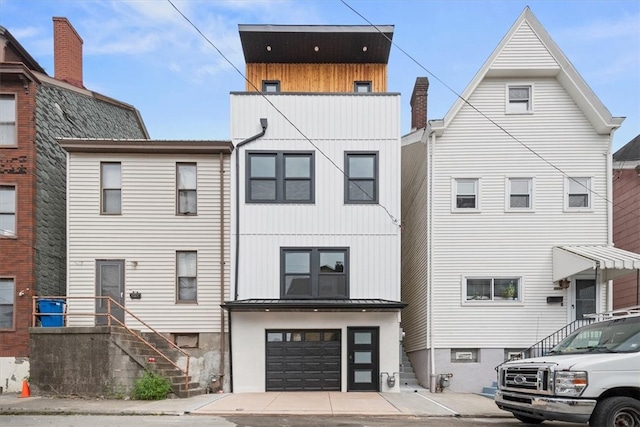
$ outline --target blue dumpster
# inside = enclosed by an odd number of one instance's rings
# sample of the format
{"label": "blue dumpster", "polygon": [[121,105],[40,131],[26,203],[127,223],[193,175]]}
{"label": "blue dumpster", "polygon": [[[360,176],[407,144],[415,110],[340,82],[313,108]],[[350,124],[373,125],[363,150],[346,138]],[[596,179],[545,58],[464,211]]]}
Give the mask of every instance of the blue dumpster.
{"label": "blue dumpster", "polygon": [[53,314],[48,314],[39,316],[40,318],[42,327],[60,327],[64,326],[64,316],[60,314],[64,313],[65,301],[57,299],[39,299],[37,303],[38,305],[38,311],[40,314],[49,313],[55,313]]}

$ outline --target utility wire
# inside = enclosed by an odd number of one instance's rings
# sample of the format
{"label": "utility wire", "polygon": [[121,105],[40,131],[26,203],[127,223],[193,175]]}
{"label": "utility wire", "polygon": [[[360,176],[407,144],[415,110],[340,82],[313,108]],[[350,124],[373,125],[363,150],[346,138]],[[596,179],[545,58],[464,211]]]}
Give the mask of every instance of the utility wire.
{"label": "utility wire", "polygon": [[423,65],[411,55],[394,42],[375,25],[369,20],[346,2],[346,0],[340,0],[345,6],[351,10],[379,32],[384,37],[395,47],[417,65],[456,96],[458,98],[500,130],[521,145],[530,152],[569,179],[583,187],[588,191],[596,195],[607,202],[613,205],[612,201],[601,195],[597,192],[585,185],[579,182],[550,161],[545,158],[530,147],[521,141],[502,126],[472,104],[460,94],[442,80]]}
{"label": "utility wire", "polygon": [[[319,147],[297,126],[261,91],[248,79],[242,71],[235,66],[213,42],[170,0],[167,0],[170,5],[208,42],[218,53],[256,92],[260,94],[269,105],[283,118],[307,141],[345,177],[349,178],[342,168],[334,161]],[[387,207],[377,201],[375,204],[382,208],[396,226],[400,227],[401,225],[398,219],[391,214]],[[352,182],[357,187],[373,200],[372,196],[368,194],[365,190],[356,183]]]}

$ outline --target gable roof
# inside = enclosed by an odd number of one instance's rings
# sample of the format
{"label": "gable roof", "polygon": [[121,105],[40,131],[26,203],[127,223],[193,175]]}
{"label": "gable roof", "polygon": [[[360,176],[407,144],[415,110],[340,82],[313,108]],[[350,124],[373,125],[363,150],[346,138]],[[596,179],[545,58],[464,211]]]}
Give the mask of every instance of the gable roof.
{"label": "gable roof", "polygon": [[638,135],[613,154],[613,161],[625,161],[640,160],[640,135]]}
{"label": "gable roof", "polygon": [[41,67],[38,63],[6,28],[0,25],[0,39],[4,38],[8,43],[4,46],[4,50],[10,47],[14,49],[17,55],[21,57],[23,63],[31,70],[46,74],[45,70]]}
{"label": "gable roof", "polygon": [[[608,134],[621,125],[625,117],[613,117],[566,57],[528,7],[526,7],[496,48],[483,65],[443,119],[430,121],[431,129],[441,134],[484,79],[488,77],[555,77],[579,107],[599,134]],[[518,53],[522,52],[525,47],[527,51],[526,57]]]}

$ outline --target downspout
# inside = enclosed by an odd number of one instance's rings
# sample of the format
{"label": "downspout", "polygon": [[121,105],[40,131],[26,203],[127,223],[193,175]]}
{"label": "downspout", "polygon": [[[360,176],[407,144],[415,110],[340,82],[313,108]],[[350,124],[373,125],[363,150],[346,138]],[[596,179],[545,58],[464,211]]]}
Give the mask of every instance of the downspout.
{"label": "downspout", "polygon": [[[613,245],[613,172],[611,147],[613,142],[613,136],[616,130],[612,128],[610,135],[609,143],[607,148],[606,157],[606,162],[607,190],[606,194],[607,216],[607,245]],[[607,294],[606,311],[608,312],[613,310],[613,281],[609,280],[607,283]]]}
{"label": "downspout", "polygon": [[[239,195],[240,191],[239,186],[239,180],[240,172],[239,168],[240,164],[239,158],[240,154],[239,148],[246,144],[264,136],[265,133],[268,126],[268,122],[266,118],[261,118],[260,123],[262,128],[261,132],[249,138],[242,141],[235,146],[235,156],[236,160],[235,171],[235,231],[236,235],[235,244],[234,287],[235,285],[233,300],[237,300],[239,294],[238,289],[239,267],[240,230],[239,221],[239,210],[240,204]],[[233,369],[232,346],[232,320],[231,311],[229,311],[229,318],[228,322],[229,328],[229,342],[230,386],[230,391],[233,392]]]}
{"label": "downspout", "polygon": [[428,194],[427,201],[428,205],[427,214],[428,215],[427,222],[427,268],[428,312],[428,326],[427,330],[428,336],[427,345],[430,350],[429,360],[430,364],[429,388],[431,392],[436,392],[436,387],[435,350],[433,347],[433,299],[432,266],[433,218],[433,169],[435,162],[433,161],[436,139],[435,132],[431,132],[431,144],[429,144],[427,136],[428,169]]}
{"label": "downspout", "polygon": [[[224,210],[225,206],[224,201],[225,197],[224,186],[225,173],[224,166],[224,155],[221,151],[219,154],[219,167],[220,175],[219,179],[220,193],[220,209],[219,213],[220,219],[220,304],[224,304],[225,290],[225,245],[224,241],[225,237],[225,225]],[[224,387],[225,366],[225,353],[226,349],[225,336],[225,313],[222,308],[220,311],[220,335],[221,339],[220,350],[220,367],[219,371],[218,386],[222,388]]]}

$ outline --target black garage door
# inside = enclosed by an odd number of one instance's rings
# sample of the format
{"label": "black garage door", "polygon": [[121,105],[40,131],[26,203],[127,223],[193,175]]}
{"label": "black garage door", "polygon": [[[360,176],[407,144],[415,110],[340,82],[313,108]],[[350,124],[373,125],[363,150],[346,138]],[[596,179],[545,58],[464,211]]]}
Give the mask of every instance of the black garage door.
{"label": "black garage door", "polygon": [[266,391],[316,391],[320,390],[341,391],[341,335],[340,330],[268,330],[266,334]]}

